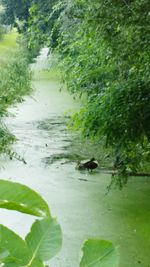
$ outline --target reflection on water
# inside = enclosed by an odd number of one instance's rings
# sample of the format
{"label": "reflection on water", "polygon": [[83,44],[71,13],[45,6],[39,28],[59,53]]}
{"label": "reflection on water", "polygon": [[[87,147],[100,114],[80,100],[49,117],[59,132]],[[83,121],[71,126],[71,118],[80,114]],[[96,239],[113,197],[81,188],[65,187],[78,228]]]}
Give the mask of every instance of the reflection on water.
{"label": "reflection on water", "polygon": [[[110,176],[99,171],[91,173],[87,172],[80,172],[75,169],[77,158],[90,158],[93,154],[93,150],[91,156],[91,148],[83,146],[75,134],[67,131],[66,125],[68,118],[65,114],[67,109],[71,115],[72,109],[77,109],[78,105],[72,99],[65,90],[59,93],[59,83],[44,80],[40,81],[35,80],[33,85],[35,89],[32,97],[26,97],[25,101],[10,110],[16,116],[6,118],[6,122],[10,129],[16,136],[18,141],[13,147],[20,155],[24,157],[27,163],[26,165],[16,160],[10,161],[5,161],[4,169],[1,169],[1,178],[17,181],[26,184],[40,193],[48,203],[51,209],[53,215],[57,216],[63,231],[63,246],[62,250],[51,262],[51,267],[78,267],[79,253],[81,247],[84,240],[92,237],[112,240],[119,248],[121,254],[120,267],[146,267],[150,266],[149,254],[150,242],[150,187],[149,178],[131,178],[127,186],[121,191],[113,190],[106,196],[106,187],[110,181]],[[0,210],[0,214],[1,222],[14,230],[23,236],[27,233],[34,218],[30,216],[11,211]],[[47,50],[43,50],[35,66],[38,72],[38,64],[41,66],[45,61]]]}

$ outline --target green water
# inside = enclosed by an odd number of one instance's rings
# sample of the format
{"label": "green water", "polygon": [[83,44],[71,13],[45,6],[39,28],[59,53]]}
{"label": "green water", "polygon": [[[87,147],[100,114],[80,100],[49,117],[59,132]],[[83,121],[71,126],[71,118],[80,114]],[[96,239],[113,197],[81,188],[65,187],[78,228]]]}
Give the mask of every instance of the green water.
{"label": "green water", "polygon": [[[27,163],[26,165],[16,160],[10,161],[3,159],[3,169],[1,169],[1,178],[13,180],[26,184],[40,193],[48,203],[51,209],[53,215],[57,217],[61,225],[63,233],[63,246],[61,251],[51,262],[50,267],[79,267],[79,259],[80,249],[85,239],[93,237],[111,240],[119,247],[120,255],[120,267],[150,267],[149,248],[150,250],[150,183],[149,178],[144,177],[134,177],[130,179],[126,187],[121,191],[114,189],[106,196],[106,188],[110,181],[110,175],[106,174],[100,170],[94,173],[80,172],[75,168],[76,164],[76,157],[81,155],[89,159],[91,152],[91,148],[87,147],[75,141],[77,136],[66,130],[66,120],[73,110],[78,109],[78,105],[64,89],[61,93],[59,81],[51,80],[47,79],[47,74],[41,79],[41,70],[45,65],[46,56],[47,50],[42,50],[41,54],[33,68],[36,72],[35,80],[33,82],[34,91],[32,97],[26,97],[25,101],[10,109],[11,114],[10,117],[6,118],[6,122],[10,129],[16,136],[18,140],[14,148],[20,155],[24,157]],[[30,216],[11,211],[0,210],[0,222],[6,225],[14,230],[24,237],[29,230],[31,224],[35,218]],[[99,152],[95,150],[95,155]],[[72,155],[72,158],[67,155]]]}

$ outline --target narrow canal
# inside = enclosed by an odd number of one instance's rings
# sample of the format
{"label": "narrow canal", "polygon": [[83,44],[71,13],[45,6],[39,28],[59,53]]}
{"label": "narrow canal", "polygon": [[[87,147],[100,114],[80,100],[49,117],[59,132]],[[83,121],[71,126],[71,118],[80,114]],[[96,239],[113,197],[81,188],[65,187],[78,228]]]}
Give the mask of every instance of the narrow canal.
{"label": "narrow canal", "polygon": [[[85,239],[90,238],[96,238],[107,239],[114,242],[118,246],[121,255],[120,260],[120,267],[150,267],[149,248],[150,250],[150,185],[149,178],[131,178],[127,186],[121,191],[114,189],[106,196],[106,188],[110,181],[110,175],[98,171],[92,174],[87,172],[80,172],[75,169],[76,163],[75,164],[76,155],[84,154],[85,158],[89,158],[91,154],[87,145],[82,152],[82,144],[78,144],[76,140],[75,135],[67,131],[66,123],[68,118],[72,111],[78,108],[78,104],[72,98],[65,90],[60,91],[60,85],[58,81],[48,79],[40,78],[41,69],[45,68],[47,51],[44,48],[33,67],[36,75],[33,81],[33,93],[31,97],[26,97],[25,101],[10,109],[10,115],[5,121],[9,128],[17,138],[14,148],[19,155],[23,156],[27,164],[17,160],[9,160],[3,159],[3,169],[0,170],[1,174],[1,179],[6,179],[19,182],[27,185],[34,189],[42,195],[49,205],[53,216],[56,216],[62,228],[63,234],[63,246],[61,251],[50,263],[50,267],[79,267],[79,261],[80,249]],[[29,230],[30,226],[34,219],[33,217],[12,211],[0,210],[0,222],[11,228],[24,237]]]}

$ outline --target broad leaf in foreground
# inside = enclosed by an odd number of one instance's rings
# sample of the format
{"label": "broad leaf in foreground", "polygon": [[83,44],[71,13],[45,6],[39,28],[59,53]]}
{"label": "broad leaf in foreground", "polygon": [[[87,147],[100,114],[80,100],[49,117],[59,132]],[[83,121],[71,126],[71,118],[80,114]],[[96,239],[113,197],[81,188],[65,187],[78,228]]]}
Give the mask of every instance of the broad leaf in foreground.
{"label": "broad leaf in foreground", "polygon": [[[30,261],[32,255],[28,248],[28,247],[25,241],[21,239],[18,235],[8,228],[2,225],[0,225],[0,248],[3,248],[7,253],[7,257],[5,257],[4,262],[8,262],[9,263],[13,258],[14,266],[16,265],[14,264],[22,266],[26,264],[26,263]],[[8,261],[7,259],[8,257]]]}
{"label": "broad leaf in foreground", "polygon": [[40,195],[28,187],[24,185],[18,183],[2,180],[0,180],[0,208],[2,208],[19,211],[20,212],[30,214],[36,216],[43,217],[50,216],[50,213],[49,208],[47,204]]}
{"label": "broad leaf in foreground", "polygon": [[119,257],[117,249],[111,242],[103,240],[99,240],[89,239],[84,244],[82,249],[83,253],[83,256],[80,263],[80,267],[118,267],[119,259]]}
{"label": "broad leaf in foreground", "polygon": [[14,262],[7,262],[9,263],[5,263],[4,262],[3,267],[20,267],[20,265]]}
{"label": "broad leaf in foreground", "polygon": [[24,266],[25,267],[45,267],[45,264],[41,261],[37,259],[36,259],[32,261],[30,265]]}
{"label": "broad leaf in foreground", "polygon": [[[45,267],[45,264],[41,261],[37,259],[32,260],[32,257],[31,260],[25,265],[21,267]],[[20,267],[20,264],[19,264],[15,262],[14,261],[14,260],[10,258],[8,261],[4,262],[5,263],[1,266],[6,267]]]}
{"label": "broad leaf in foreground", "polygon": [[37,258],[41,260],[41,261],[45,261],[50,259],[58,253],[61,248],[62,244],[62,234],[60,226],[54,218],[49,217],[41,220],[37,220],[32,225],[30,233],[27,235],[26,240],[27,243],[29,248],[32,252],[33,256],[32,255],[33,260]]}
{"label": "broad leaf in foreground", "polygon": [[3,260],[9,256],[9,252],[8,249],[0,247],[0,263],[4,261]]}

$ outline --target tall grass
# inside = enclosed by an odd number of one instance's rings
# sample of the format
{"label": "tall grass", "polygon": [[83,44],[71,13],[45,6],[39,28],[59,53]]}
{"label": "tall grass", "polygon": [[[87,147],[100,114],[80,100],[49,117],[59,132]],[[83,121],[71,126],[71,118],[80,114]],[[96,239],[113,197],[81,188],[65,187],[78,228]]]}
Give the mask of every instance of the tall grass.
{"label": "tall grass", "polygon": [[6,35],[2,41],[0,41],[0,153],[6,153],[11,157],[10,145],[16,138],[10,133],[6,127],[3,122],[3,117],[6,116],[8,107],[18,102],[22,101],[23,96],[31,91],[31,74],[29,70],[27,61],[22,50],[17,46],[16,41],[17,34],[14,30]]}
{"label": "tall grass", "polygon": [[15,29],[13,29],[13,30],[9,32],[3,36],[2,40],[0,40],[0,66],[7,64],[15,55],[15,54],[19,48],[16,41],[17,41],[17,33]]}
{"label": "tall grass", "polygon": [[16,58],[12,58],[8,64],[4,67],[0,67],[0,116],[2,116],[7,112],[7,108],[11,105],[22,100],[23,95],[30,93],[31,87],[30,85],[31,75],[28,69],[28,65],[26,60],[22,55],[18,54],[16,54]]}

